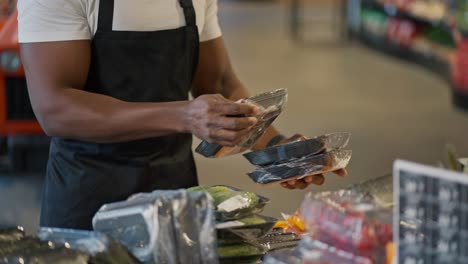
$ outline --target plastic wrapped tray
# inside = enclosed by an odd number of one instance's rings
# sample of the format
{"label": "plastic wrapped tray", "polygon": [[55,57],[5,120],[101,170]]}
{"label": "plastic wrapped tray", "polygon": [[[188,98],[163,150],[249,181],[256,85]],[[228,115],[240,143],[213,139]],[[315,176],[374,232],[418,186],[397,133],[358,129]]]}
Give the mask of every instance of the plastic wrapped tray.
{"label": "plastic wrapped tray", "polygon": [[218,239],[235,241],[240,238],[242,240],[256,240],[264,236],[269,232],[270,232],[277,221],[275,218],[257,215],[256,217],[264,220],[264,223],[252,224],[246,224],[242,222],[242,219],[238,220],[221,223],[217,223],[217,235]]}
{"label": "plastic wrapped tray", "polygon": [[92,256],[91,262],[94,263],[121,264],[136,264],[140,263],[134,256],[130,254],[128,250],[118,243],[102,233],[89,231],[68,229],[52,228],[43,228],[45,227],[39,229],[37,235],[40,240],[54,243],[55,246],[62,246],[86,253]]}
{"label": "plastic wrapped tray", "polygon": [[311,155],[318,154],[325,151],[327,149],[333,150],[334,149],[342,149],[348,145],[351,134],[349,133],[333,133],[309,139],[292,142],[267,148],[265,149],[246,153],[242,155],[252,164],[258,166],[265,166]]}
{"label": "plastic wrapped tray", "polygon": [[245,256],[239,257],[224,257],[219,259],[220,262],[218,263],[223,264],[251,264],[262,263],[260,262],[264,254],[258,254],[256,255]]}
{"label": "plastic wrapped tray", "polygon": [[113,264],[108,262],[90,262],[89,256],[81,252],[75,251],[63,247],[61,248],[54,248],[35,250],[24,252],[16,252],[10,255],[4,256],[0,256],[0,264],[22,264],[26,263],[31,264],[47,264],[51,263],[70,264],[81,264],[96,263],[100,263]]}
{"label": "plastic wrapped tray", "polygon": [[207,142],[208,141],[202,141],[196,149],[196,152],[206,157],[219,157],[239,153],[251,148],[267,129],[281,113],[287,101],[287,89],[279,89],[274,91],[261,94],[241,100],[240,102],[244,103],[253,104],[257,106],[261,109],[260,114],[257,116],[258,122],[252,129],[250,133],[245,136],[243,140],[233,147],[224,147],[220,145]]}
{"label": "plastic wrapped tray", "polygon": [[239,264],[246,263],[244,264],[251,263],[256,263],[262,258],[264,254],[264,250],[252,245],[244,243],[239,244],[223,246],[219,248],[220,263],[226,263]]}
{"label": "plastic wrapped tray", "polygon": [[[230,186],[219,185],[217,186],[199,186],[188,189],[190,191],[202,191],[207,193],[212,196],[216,210],[216,219],[219,221],[226,221],[233,220],[249,216],[255,214],[261,213],[266,205],[269,203],[269,199],[263,196],[250,192],[241,190]],[[217,190],[212,188],[220,188],[219,190],[223,192],[222,188],[225,188],[227,192],[232,192],[232,196],[227,199],[222,199],[223,194],[219,196],[216,194]]]}
{"label": "plastic wrapped tray", "polygon": [[366,181],[358,184],[354,184],[348,187],[347,190],[355,191],[357,193],[369,198],[373,202],[380,206],[389,208],[393,207],[394,202],[393,199],[393,178],[391,174]]}
{"label": "plastic wrapped tray", "polygon": [[308,231],[318,240],[357,255],[369,257],[375,260],[381,258],[384,253],[386,244],[392,240],[392,209],[379,207],[369,202],[362,196],[350,191],[338,191],[312,195],[312,194],[307,195],[301,206],[300,212]]}
{"label": "plastic wrapped tray", "polygon": [[297,246],[300,240],[296,234],[294,233],[289,232],[285,232],[281,229],[273,229],[266,235],[257,240],[258,243],[264,248],[269,251],[272,251],[287,248],[292,248]]}
{"label": "plastic wrapped tray", "polygon": [[24,238],[25,235],[23,227],[17,226],[18,227],[0,229],[0,242],[7,242],[16,241],[21,239]]}
{"label": "plastic wrapped tray", "polygon": [[105,205],[98,211],[93,219],[93,228],[114,238],[130,249],[139,260],[146,263],[165,263],[169,264],[190,263],[217,263],[217,256],[215,246],[216,239],[214,229],[214,211],[211,198],[204,192],[188,192],[184,190],[177,191],[156,191],[152,193],[138,194],[131,197],[126,201]]}
{"label": "plastic wrapped tray", "polygon": [[277,252],[267,254],[264,259],[263,263],[266,264],[324,264],[373,264],[377,263],[368,258],[357,256],[349,252],[344,251],[322,242],[314,240],[309,237],[303,237],[299,245],[296,249],[291,249],[281,250]]}
{"label": "plastic wrapped tray", "polygon": [[289,162],[276,165],[272,165],[260,168],[248,174],[248,175],[254,182],[262,184],[278,183],[294,179],[299,179],[309,175],[313,175],[325,173],[345,168],[348,164],[352,155],[352,151],[348,150],[336,150],[317,155],[311,155],[289,161]]}
{"label": "plastic wrapped tray", "polygon": [[[82,264],[88,264],[89,256],[83,253],[77,252],[67,248],[56,248],[53,243],[43,242],[36,238],[30,237],[27,236],[12,240],[5,240],[0,242],[0,264],[11,264],[34,263],[42,264],[43,263],[59,263]],[[14,229],[10,229],[10,231],[14,231],[15,235],[19,234]]]}

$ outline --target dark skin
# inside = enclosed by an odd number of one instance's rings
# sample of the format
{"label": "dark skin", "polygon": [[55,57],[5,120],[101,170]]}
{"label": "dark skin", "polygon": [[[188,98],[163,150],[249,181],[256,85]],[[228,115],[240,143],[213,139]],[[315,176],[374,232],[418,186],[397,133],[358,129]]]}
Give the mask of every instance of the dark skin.
{"label": "dark skin", "polygon": [[[200,59],[192,89],[194,100],[162,103],[140,103],[126,102],[107,96],[83,91],[90,65],[91,49],[91,42],[87,40],[21,44],[22,60],[24,64],[32,106],[41,125],[49,136],[54,136],[79,139],[99,143],[115,143],[167,135],[175,133],[191,133],[203,140],[227,146],[233,146],[244,137],[257,122],[255,116],[260,109],[251,105],[234,102],[248,96],[247,90],[238,79],[232,67],[222,37],[216,39],[200,43]],[[282,186],[289,189],[303,189],[312,183],[322,184],[324,180],[322,175],[310,176],[298,181],[293,181]],[[254,149],[265,148],[270,139],[279,134],[275,127],[270,127],[263,137],[255,144]],[[338,171],[337,175],[345,175],[346,171]],[[226,117],[240,114],[246,117]],[[162,119],[165,122],[155,122]]]}

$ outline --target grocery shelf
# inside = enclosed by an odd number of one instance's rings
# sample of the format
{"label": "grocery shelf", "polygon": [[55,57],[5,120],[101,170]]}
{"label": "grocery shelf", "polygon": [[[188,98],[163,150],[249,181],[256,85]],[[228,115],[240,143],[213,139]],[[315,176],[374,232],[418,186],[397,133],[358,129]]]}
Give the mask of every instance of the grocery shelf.
{"label": "grocery shelf", "polygon": [[393,56],[406,61],[411,62],[426,68],[432,72],[437,74],[444,79],[451,83],[450,64],[446,61],[441,60],[432,55],[418,53],[410,49],[402,47],[389,41],[384,37],[372,35],[368,33],[363,32],[354,36],[362,43],[368,47],[388,55]]}
{"label": "grocery shelf", "polygon": [[[468,90],[453,86],[456,83],[468,89],[468,85],[466,78],[462,78],[468,71],[464,65],[468,65],[468,57],[462,56],[468,49],[468,32],[464,32],[456,25],[457,20],[454,16],[457,12],[454,5],[447,2],[445,7],[436,12],[427,13],[427,17],[414,6],[403,9],[390,1],[382,0],[347,0],[352,15],[349,20],[348,28],[350,32],[350,36],[372,49],[380,52],[421,66],[436,74],[448,82],[453,94],[453,104],[461,109],[468,110]],[[435,17],[440,15],[440,19],[432,19],[429,17]]]}
{"label": "grocery shelf", "polygon": [[451,25],[450,19],[446,18],[442,18],[437,20],[430,19],[416,15],[405,11],[398,8],[393,4],[389,3],[383,3],[379,1],[375,0],[362,0],[362,6],[370,8],[384,12],[387,16],[410,20],[420,24],[424,24],[432,26],[442,26],[445,30],[451,31],[453,27]]}

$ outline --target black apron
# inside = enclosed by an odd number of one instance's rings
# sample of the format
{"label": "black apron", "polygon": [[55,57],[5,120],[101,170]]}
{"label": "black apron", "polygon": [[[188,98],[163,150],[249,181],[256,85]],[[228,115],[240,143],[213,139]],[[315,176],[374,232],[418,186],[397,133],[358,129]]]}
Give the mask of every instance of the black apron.
{"label": "black apron", "polygon": [[[192,142],[192,134],[175,134],[173,135],[115,144],[101,144],[61,138],[52,138],[42,201],[41,226],[83,229],[92,229],[92,217],[103,204],[123,200],[134,193],[151,191],[157,189],[173,189],[190,187],[198,184],[191,146]],[[179,0],[187,25],[178,29],[147,32],[112,31],[114,0],[101,0],[99,8],[98,28],[92,42],[92,57],[90,70],[84,91],[108,95],[118,99],[130,102],[165,102],[187,100],[198,61],[199,39],[194,7],[191,0]],[[166,122],[163,120],[151,120],[151,122]]]}

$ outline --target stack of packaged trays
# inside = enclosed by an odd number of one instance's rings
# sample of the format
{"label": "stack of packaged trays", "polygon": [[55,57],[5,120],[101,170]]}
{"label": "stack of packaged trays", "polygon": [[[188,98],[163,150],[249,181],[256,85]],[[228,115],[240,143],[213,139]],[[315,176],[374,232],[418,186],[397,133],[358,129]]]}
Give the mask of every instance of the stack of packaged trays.
{"label": "stack of packaged trays", "polygon": [[268,202],[267,198],[231,187],[225,186],[202,186],[189,189],[191,191],[204,191],[210,195],[213,199],[216,210],[216,218],[217,222],[216,226],[218,242],[218,252],[221,263],[234,263],[238,264],[245,263],[258,263],[261,259],[267,250],[259,240],[271,231],[277,220],[273,218],[259,215]]}
{"label": "stack of packaged trays", "polygon": [[143,193],[134,195],[125,201],[104,205],[95,215],[93,221],[93,228],[106,234],[122,243],[141,261],[145,263],[165,263],[169,264],[192,263],[197,264],[218,263],[216,248],[215,221],[212,200],[205,192],[188,192],[184,190],[176,191],[156,191],[152,193]]}
{"label": "stack of packaged trays", "polygon": [[304,140],[298,137],[297,141],[292,142],[267,148],[263,150],[255,151],[244,154],[244,156],[249,162],[257,167],[257,169],[247,174],[255,183],[264,184],[278,183],[295,179],[300,179],[308,175],[312,175],[325,173],[345,168],[348,164],[352,155],[352,151],[343,149],[348,145],[350,138],[350,133],[335,133]]}

